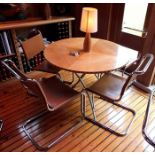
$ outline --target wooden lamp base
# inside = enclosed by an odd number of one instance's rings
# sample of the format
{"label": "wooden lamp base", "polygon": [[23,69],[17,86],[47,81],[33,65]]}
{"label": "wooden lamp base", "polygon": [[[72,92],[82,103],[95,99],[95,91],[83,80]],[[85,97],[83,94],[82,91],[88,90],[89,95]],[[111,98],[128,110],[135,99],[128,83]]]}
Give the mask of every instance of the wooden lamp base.
{"label": "wooden lamp base", "polygon": [[91,48],[91,37],[90,33],[86,33],[85,38],[83,45],[83,51],[85,52],[89,52]]}

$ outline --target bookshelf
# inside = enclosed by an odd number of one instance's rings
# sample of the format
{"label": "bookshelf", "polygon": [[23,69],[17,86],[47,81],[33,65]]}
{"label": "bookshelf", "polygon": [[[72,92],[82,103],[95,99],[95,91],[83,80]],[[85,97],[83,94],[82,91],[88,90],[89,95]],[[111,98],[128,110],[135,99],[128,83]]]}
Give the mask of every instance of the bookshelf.
{"label": "bookshelf", "polygon": [[[24,71],[22,59],[21,54],[19,50],[17,38],[16,30],[24,28],[31,27],[39,26],[53,24],[57,23],[59,27],[58,29],[60,34],[64,32],[60,32],[64,29],[62,28],[65,22],[66,23],[67,21],[68,30],[68,34],[69,35],[60,37],[57,39],[61,39],[65,37],[72,37],[72,21],[76,19],[73,17],[67,17],[63,16],[59,17],[53,16],[48,19],[44,19],[37,17],[30,18],[21,20],[12,21],[0,22],[0,31],[5,31],[9,30],[11,33],[12,38],[14,47],[15,53],[3,55],[0,55],[0,59],[2,59],[11,57],[17,57],[17,62],[18,66],[22,72],[23,71]],[[3,74],[2,72],[1,74]],[[0,80],[1,82],[1,78]]]}
{"label": "bookshelf", "polygon": [[59,17],[53,16],[49,19],[44,20],[41,18],[32,18],[20,20],[14,21],[4,22],[0,23],[0,30],[14,29],[21,28],[36,26],[50,24],[64,22],[66,21],[70,23],[72,21],[76,19],[73,17],[61,17],[63,16]]}

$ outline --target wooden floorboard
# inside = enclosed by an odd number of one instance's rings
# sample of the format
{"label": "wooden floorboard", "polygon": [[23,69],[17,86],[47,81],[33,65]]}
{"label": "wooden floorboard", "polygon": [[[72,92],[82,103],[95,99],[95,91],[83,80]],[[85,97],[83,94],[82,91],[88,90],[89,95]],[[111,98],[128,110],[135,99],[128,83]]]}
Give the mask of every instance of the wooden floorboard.
{"label": "wooden floorboard", "polygon": [[[48,150],[50,152],[58,151],[61,152],[92,152],[96,151],[101,152],[114,152],[118,151],[123,152],[152,152],[153,148],[145,141],[142,135],[142,125],[148,99],[147,94],[133,87],[131,87],[125,94],[122,99],[119,103],[128,106],[136,111],[136,116],[132,125],[127,135],[123,137],[119,137],[108,132],[84,120],[83,121],[76,130],[57,144]],[[4,125],[3,129],[0,134],[0,152],[7,152],[11,151],[18,152],[31,152],[38,151],[32,144],[24,132],[22,128],[23,123],[28,119],[46,109],[46,105],[40,102],[35,98],[28,95],[25,90],[19,82],[13,78],[12,80],[6,81],[0,83],[0,116],[4,121]],[[45,146],[49,143],[52,138],[56,137],[78,120],[81,115],[80,110],[80,98],[77,98],[66,106],[66,107],[54,112],[48,112],[44,117],[40,118],[29,125],[28,129],[32,136],[41,144]],[[98,98],[95,98],[95,103],[96,109],[97,119],[105,124],[110,127],[117,130],[122,131],[126,128],[131,117],[131,114],[113,105]],[[152,138],[155,139],[155,104],[153,104],[150,119],[148,130],[149,133]],[[94,75],[87,75],[84,80],[85,84],[88,86],[97,80]],[[45,73],[37,72],[33,72],[28,74],[29,77],[39,78],[43,76],[47,77],[52,75]],[[67,72],[61,72],[65,80],[71,80],[71,73]],[[87,99],[87,115],[92,116],[90,105],[89,105]],[[81,91],[82,87],[79,83],[75,89]]]}

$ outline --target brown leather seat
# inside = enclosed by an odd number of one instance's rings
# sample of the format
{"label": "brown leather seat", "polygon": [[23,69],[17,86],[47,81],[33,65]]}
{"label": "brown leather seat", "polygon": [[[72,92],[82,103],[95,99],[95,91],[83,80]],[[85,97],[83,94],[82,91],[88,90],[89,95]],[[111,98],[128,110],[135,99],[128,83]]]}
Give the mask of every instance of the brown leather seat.
{"label": "brown leather seat", "polygon": [[47,78],[43,78],[38,81],[39,84],[42,90],[42,94],[43,93],[46,100],[47,106],[48,104],[48,109],[54,111],[52,110],[57,110],[59,108],[63,105],[74,99],[75,99],[76,96],[79,96],[79,92],[78,92],[66,85],[62,83],[59,79],[54,76],[53,77]]}
{"label": "brown leather seat", "polygon": [[122,88],[124,85],[126,81],[126,79],[117,75],[110,73],[108,74],[106,74],[99,80],[94,84],[88,88],[86,89],[92,92],[97,94],[98,95],[108,99],[118,100],[120,96]]}
{"label": "brown leather seat", "polygon": [[[66,85],[55,76],[47,78],[43,78],[38,80],[34,79],[28,77],[19,70],[11,60],[2,60],[1,62],[4,67],[8,70],[19,80],[28,91],[30,94],[38,98],[43,103],[46,105],[48,110],[50,111],[54,111],[58,109],[71,101],[76,98],[80,95],[80,93],[76,91],[67,85]],[[74,124],[74,125],[67,130],[61,135],[55,139],[51,141],[51,143],[47,146],[42,146],[36,141],[34,139],[29,132],[30,131],[26,128],[28,124],[29,124],[40,117],[44,115],[44,114],[49,111],[44,112],[43,110],[43,112],[31,118],[24,123],[23,128],[26,134],[37,149],[44,151],[48,149],[58,142],[72,131],[81,121],[81,120],[75,123]]]}
{"label": "brown leather seat", "polygon": [[[136,78],[136,77],[141,75],[145,73],[151,64],[153,60],[153,55],[151,54],[145,54],[147,55],[143,56],[139,62],[139,63],[131,73],[129,73],[127,78],[125,78],[109,73],[106,74],[100,79],[91,86],[88,88],[86,88],[87,94],[90,92],[94,94],[101,96],[99,97],[101,98],[109,102],[110,102],[116,106],[117,106],[124,109],[129,112],[132,113],[133,116],[135,115],[135,111],[129,108],[122,105],[115,103],[118,101],[120,101],[125,91],[131,84]],[[114,134],[119,135],[117,136],[122,136],[126,135],[129,128],[133,120],[133,117],[132,117],[131,121],[127,127],[127,129],[121,133],[116,130],[111,129],[111,128],[104,125],[94,119],[93,119],[88,116],[86,116],[85,110],[83,110],[83,115],[86,119],[94,124],[107,130]],[[91,105],[94,105],[91,107],[95,108],[94,104],[94,100],[92,97],[92,100],[90,100]],[[85,108],[85,104],[83,104],[83,109],[86,109]],[[95,112],[95,110],[93,110],[93,115]]]}

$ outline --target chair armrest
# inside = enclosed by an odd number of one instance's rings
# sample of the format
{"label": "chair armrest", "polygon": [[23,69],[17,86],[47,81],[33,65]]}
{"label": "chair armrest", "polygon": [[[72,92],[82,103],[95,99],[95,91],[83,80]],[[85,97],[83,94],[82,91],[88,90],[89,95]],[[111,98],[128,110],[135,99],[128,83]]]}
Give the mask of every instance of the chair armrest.
{"label": "chair armrest", "polygon": [[141,75],[145,73],[145,71],[143,70],[139,71],[135,71],[134,73],[138,75]]}
{"label": "chair armrest", "polygon": [[150,66],[154,58],[155,57],[151,54],[145,54],[147,55],[143,56],[138,67],[137,68],[134,72],[135,74],[140,75],[144,74],[148,69]]}

